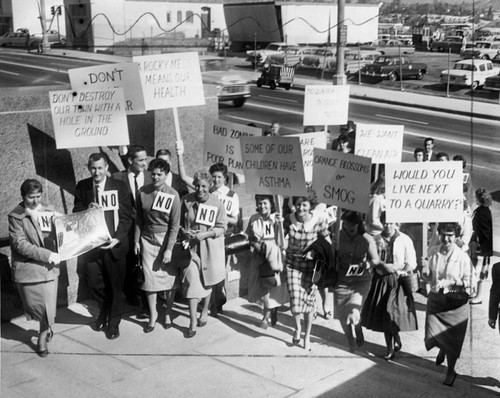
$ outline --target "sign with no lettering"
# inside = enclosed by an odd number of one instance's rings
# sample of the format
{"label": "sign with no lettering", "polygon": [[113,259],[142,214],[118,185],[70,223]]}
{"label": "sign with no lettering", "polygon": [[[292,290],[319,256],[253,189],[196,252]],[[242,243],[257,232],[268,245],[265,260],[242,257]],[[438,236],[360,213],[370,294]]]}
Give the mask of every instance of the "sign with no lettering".
{"label": "sign with no lettering", "polygon": [[303,125],[337,125],[346,124],[348,119],[349,85],[306,85],[305,89],[304,110],[304,116]]}
{"label": "sign with no lettering", "polygon": [[298,137],[300,140],[302,152],[303,166],[304,167],[305,179],[308,183],[312,181],[313,167],[313,152],[314,148],[326,149],[327,143],[327,134],[323,131],[318,132],[306,133],[299,134],[289,135],[288,136]]}
{"label": "sign with no lettering", "polygon": [[129,138],[127,120],[125,110],[125,101],[122,87],[92,90],[69,90],[49,92],[52,118],[57,149],[91,147],[115,145],[129,145]]}
{"label": "sign with no lettering", "polygon": [[247,191],[253,194],[265,194],[291,196],[301,196],[306,195],[306,191],[302,158],[302,154],[299,137],[283,137],[277,136],[275,137],[241,137],[241,148],[243,164],[243,169],[247,186]]}
{"label": "sign with no lettering", "polygon": [[133,57],[133,61],[138,63],[139,70],[144,96],[146,110],[152,110],[178,107],[204,105],[205,103],[198,53],[194,52],[188,52],[184,53],[173,53],[167,54],[139,56]]}
{"label": "sign with no lettering", "polygon": [[81,68],[70,69],[68,72],[72,89],[76,90],[91,89],[102,89],[112,87],[123,87],[124,91],[126,105],[125,110],[127,115],[140,114],[146,113],[140,77],[137,63],[126,62],[128,63],[103,64],[96,66]]}
{"label": "sign with no lettering", "polygon": [[240,138],[246,136],[262,136],[262,129],[225,121],[213,118],[205,118],[205,132],[204,153],[203,162],[204,166],[210,166],[215,163],[220,162],[224,163],[228,168],[228,172],[242,173],[243,168],[240,142]]}
{"label": "sign with no lettering", "polygon": [[463,217],[463,181],[462,162],[456,161],[449,162],[412,162],[387,164],[385,174],[386,178],[387,222],[459,222]]}
{"label": "sign with no lettering", "polygon": [[369,205],[371,166],[371,159],[343,152],[314,148],[313,171],[313,187],[317,194],[319,202],[323,202],[327,204],[363,213],[367,213]]}
{"label": "sign with no lettering", "polygon": [[372,163],[400,163],[402,158],[402,153],[404,129],[404,125],[390,125],[362,124],[356,124],[356,133],[355,154],[361,156],[372,158]]}

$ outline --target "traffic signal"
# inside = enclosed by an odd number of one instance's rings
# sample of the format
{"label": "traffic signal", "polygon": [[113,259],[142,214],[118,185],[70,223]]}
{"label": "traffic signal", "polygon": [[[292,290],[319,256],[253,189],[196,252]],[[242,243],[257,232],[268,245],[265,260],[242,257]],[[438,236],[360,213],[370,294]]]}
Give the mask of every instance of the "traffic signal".
{"label": "traffic signal", "polygon": [[56,12],[55,7],[56,6],[51,6],[50,10],[51,8],[51,15],[55,16],[53,15],[55,15],[55,10]]}
{"label": "traffic signal", "polygon": [[61,6],[58,6],[57,9],[57,15],[61,15]]}

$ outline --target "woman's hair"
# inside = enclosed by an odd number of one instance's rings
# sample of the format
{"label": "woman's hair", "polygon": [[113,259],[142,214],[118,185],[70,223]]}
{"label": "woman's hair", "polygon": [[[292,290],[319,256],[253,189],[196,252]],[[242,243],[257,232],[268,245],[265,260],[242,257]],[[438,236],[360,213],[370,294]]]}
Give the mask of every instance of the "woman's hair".
{"label": "woman's hair", "polygon": [[159,149],[156,153],[155,157],[158,158],[160,156],[171,156],[171,154],[170,150],[166,149]]}
{"label": "woman's hair", "polygon": [[438,232],[440,235],[444,233],[454,233],[455,237],[459,237],[461,234],[461,228],[459,224],[457,223],[453,223],[449,222],[451,223],[439,223],[437,228]]}
{"label": "woman's hair", "polygon": [[[258,203],[263,200],[269,200],[271,208],[271,213],[275,213],[276,211],[273,195],[256,194],[255,197],[256,206],[258,206]],[[258,212],[258,209],[255,210]]]}
{"label": "woman's hair", "polygon": [[316,193],[312,188],[308,187],[306,196],[293,196],[292,199],[292,203],[296,208],[300,203],[308,201],[311,205],[311,209],[313,209],[317,206],[318,202]]}
{"label": "woman's hair", "polygon": [[361,214],[357,212],[349,210],[342,212],[341,219],[344,223],[345,222],[358,226],[358,234],[362,234],[366,232],[366,229]]}
{"label": "woman's hair", "polygon": [[380,195],[385,193],[385,178],[383,178],[379,177],[372,185],[370,190],[370,194],[373,195]]}
{"label": "woman's hair", "polygon": [[22,184],[20,189],[21,193],[21,196],[24,198],[26,195],[34,193],[43,192],[43,188],[41,183],[38,180],[34,179],[26,179]]}
{"label": "woman's hair", "polygon": [[303,130],[303,133],[308,133],[315,132],[315,126],[305,126]]}
{"label": "woman's hair", "polygon": [[478,188],[475,193],[475,195],[478,201],[481,206],[489,207],[492,203],[492,198],[490,194],[486,189],[482,188]]}
{"label": "woman's hair", "polygon": [[[387,223],[386,216],[386,211],[382,211],[380,217],[380,221],[382,225],[386,224]],[[401,223],[400,223],[394,222],[396,223],[390,223],[393,224],[397,227],[400,227],[401,225]]]}
{"label": "woman's hair", "polygon": [[196,184],[197,181],[202,180],[209,182],[211,184],[213,180],[211,173],[208,172],[204,169],[200,169],[194,173],[193,180],[193,184]]}
{"label": "woman's hair", "polygon": [[212,174],[216,172],[221,172],[225,178],[227,178],[228,170],[227,171],[227,166],[223,163],[219,162],[219,163],[212,164],[209,169],[209,173]]}
{"label": "woman's hair", "polygon": [[155,158],[154,160],[153,158],[149,164],[148,169],[149,171],[153,171],[155,169],[159,169],[163,171],[167,174],[170,172],[170,165],[164,160]]}

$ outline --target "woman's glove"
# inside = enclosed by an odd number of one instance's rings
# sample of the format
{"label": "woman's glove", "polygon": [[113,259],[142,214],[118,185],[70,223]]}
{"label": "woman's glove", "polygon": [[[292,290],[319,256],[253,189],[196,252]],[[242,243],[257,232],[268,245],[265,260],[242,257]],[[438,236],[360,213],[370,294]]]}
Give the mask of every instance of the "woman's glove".
{"label": "woman's glove", "polygon": [[61,261],[61,257],[59,253],[52,252],[49,256],[49,263],[53,265],[59,265]]}

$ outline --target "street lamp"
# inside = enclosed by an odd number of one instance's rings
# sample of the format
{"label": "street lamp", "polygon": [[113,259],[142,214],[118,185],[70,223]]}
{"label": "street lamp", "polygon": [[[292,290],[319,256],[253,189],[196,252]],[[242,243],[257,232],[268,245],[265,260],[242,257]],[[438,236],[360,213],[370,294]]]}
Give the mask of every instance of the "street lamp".
{"label": "street lamp", "polygon": [[347,85],[347,80],[344,69],[344,50],[346,38],[347,37],[346,33],[346,26],[344,26],[345,4],[345,0],[338,0],[338,8],[337,29],[337,33],[336,56],[337,62],[336,73],[333,78],[333,85]]}

